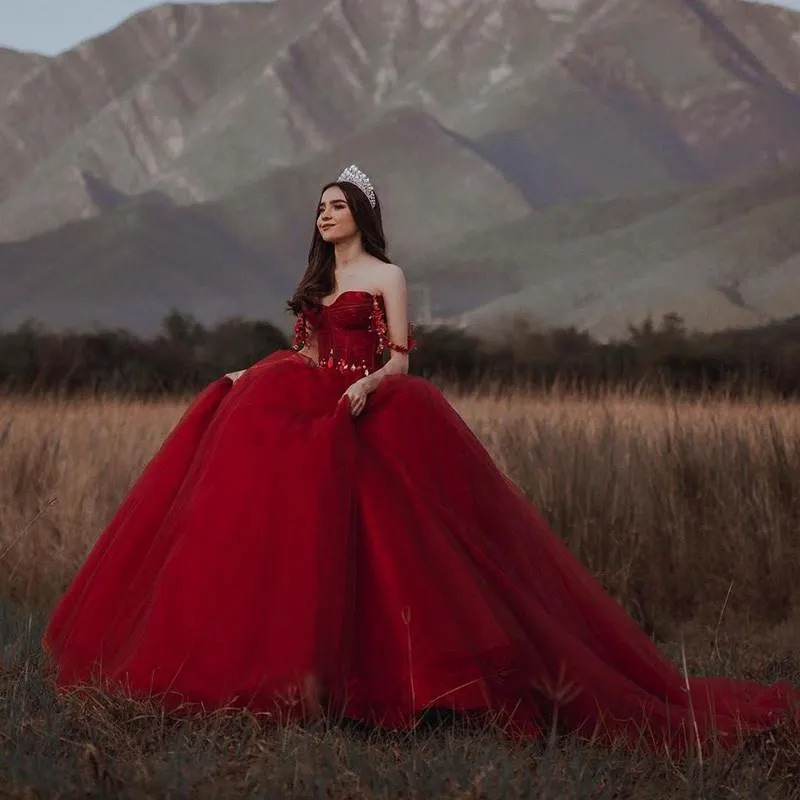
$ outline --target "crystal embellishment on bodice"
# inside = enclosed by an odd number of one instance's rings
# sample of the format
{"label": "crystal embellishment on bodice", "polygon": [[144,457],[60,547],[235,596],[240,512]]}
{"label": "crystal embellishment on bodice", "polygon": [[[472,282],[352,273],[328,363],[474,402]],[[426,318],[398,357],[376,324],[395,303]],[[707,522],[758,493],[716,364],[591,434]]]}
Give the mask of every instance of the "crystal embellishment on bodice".
{"label": "crystal embellishment on bodice", "polygon": [[388,336],[385,310],[382,297],[365,291],[345,291],[336,297],[332,303],[318,307],[308,308],[297,317],[291,349],[300,350],[316,333],[319,366],[357,377],[366,376],[380,367],[382,353],[387,349],[407,353],[414,349],[413,326],[409,325],[408,345],[404,347],[391,342]]}

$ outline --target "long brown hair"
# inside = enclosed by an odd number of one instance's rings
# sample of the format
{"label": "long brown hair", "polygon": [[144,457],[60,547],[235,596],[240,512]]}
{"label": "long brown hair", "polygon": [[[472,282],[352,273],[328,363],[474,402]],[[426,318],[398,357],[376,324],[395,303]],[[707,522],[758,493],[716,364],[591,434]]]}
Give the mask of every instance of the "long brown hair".
{"label": "long brown hair", "polygon": [[[314,232],[309,251],[307,267],[291,298],[287,303],[287,308],[296,315],[305,307],[319,306],[322,299],[332,293],[335,288],[335,252],[333,244],[325,241],[318,230],[315,219]],[[320,193],[320,200],[325,191],[331,187],[338,186],[344,195],[362,238],[362,245],[365,251],[376,258],[387,263],[390,261],[386,253],[386,241],[383,227],[381,207],[377,195],[375,209],[371,206],[367,196],[357,187],[350,183],[333,181],[324,186]]]}

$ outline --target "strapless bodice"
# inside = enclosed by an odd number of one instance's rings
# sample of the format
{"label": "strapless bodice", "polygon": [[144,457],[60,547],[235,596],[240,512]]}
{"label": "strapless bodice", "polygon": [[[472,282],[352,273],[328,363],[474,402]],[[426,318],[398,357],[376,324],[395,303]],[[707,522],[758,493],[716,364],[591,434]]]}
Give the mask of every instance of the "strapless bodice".
{"label": "strapless bodice", "polygon": [[380,367],[384,350],[392,349],[406,352],[414,347],[412,326],[409,326],[408,347],[403,347],[393,344],[388,337],[384,303],[382,296],[359,290],[349,290],[341,293],[330,304],[306,308],[297,318],[292,344],[293,349],[299,350],[315,333],[318,353],[318,366],[335,370],[357,379],[371,373]]}

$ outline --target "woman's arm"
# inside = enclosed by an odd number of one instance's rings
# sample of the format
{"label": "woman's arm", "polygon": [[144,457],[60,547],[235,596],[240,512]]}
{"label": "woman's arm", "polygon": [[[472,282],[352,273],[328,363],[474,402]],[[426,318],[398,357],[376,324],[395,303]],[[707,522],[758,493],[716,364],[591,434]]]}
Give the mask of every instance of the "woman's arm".
{"label": "woman's arm", "polygon": [[[356,417],[363,411],[368,397],[387,376],[404,374],[408,372],[409,361],[408,354],[414,343],[410,340],[410,328],[408,324],[407,289],[404,276],[400,268],[394,265],[387,265],[382,272],[379,288],[384,300],[386,330],[382,334],[383,344],[390,352],[390,358],[381,368],[357,381],[347,388],[342,396],[349,399],[351,413]],[[385,320],[381,319],[380,324]]]}
{"label": "woman's arm", "polygon": [[359,381],[369,394],[375,390],[382,380],[389,375],[407,374],[409,365],[409,336],[407,286],[403,272],[398,266],[389,264],[382,278],[380,288],[383,296],[387,327],[386,335],[390,358],[382,367]]}

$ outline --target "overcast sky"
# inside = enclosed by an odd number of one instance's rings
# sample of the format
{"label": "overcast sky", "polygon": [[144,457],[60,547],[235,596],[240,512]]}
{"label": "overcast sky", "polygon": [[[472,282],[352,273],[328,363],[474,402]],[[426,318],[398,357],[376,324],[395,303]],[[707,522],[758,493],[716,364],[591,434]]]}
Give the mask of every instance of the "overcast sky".
{"label": "overcast sky", "polygon": [[[157,0],[0,0],[0,46],[52,55],[68,49],[83,40],[109,30],[137,11],[160,4]],[[209,2],[212,0],[190,0],[194,2]],[[213,2],[226,2],[226,0],[213,0]]]}
{"label": "overcast sky", "polygon": [[[71,47],[83,40],[110,29],[135,12],[155,4],[146,0],[0,0],[0,46],[49,54],[55,54]],[[800,0],[784,0],[783,5],[800,10]],[[220,3],[226,0],[213,0]]]}

